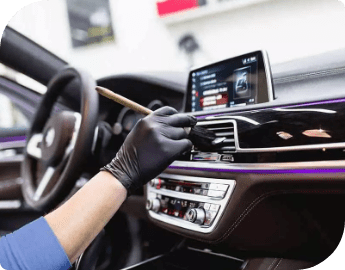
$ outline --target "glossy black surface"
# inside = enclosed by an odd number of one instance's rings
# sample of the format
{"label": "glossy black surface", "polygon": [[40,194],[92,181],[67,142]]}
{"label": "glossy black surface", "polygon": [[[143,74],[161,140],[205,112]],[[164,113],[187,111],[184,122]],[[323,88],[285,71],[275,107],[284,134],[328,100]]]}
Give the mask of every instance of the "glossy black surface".
{"label": "glossy black surface", "polygon": [[[225,60],[190,71],[189,75],[185,107],[185,112],[198,111],[202,111],[201,99],[205,98],[202,92],[213,89],[227,88],[227,92],[219,92],[218,94],[226,94],[227,98],[226,107],[230,107],[230,103],[237,104],[258,104],[267,102],[274,96],[271,78],[271,71],[269,66],[264,63],[269,61],[266,53],[262,51],[257,51]],[[236,95],[233,91],[236,80],[236,70],[249,67],[251,68],[249,79],[249,85],[248,93],[252,93],[249,96],[240,98],[239,95],[236,99]],[[201,73],[205,75],[215,75],[214,80],[215,78],[216,83],[204,86],[200,86],[201,79],[202,75],[196,75]],[[258,61],[245,63],[242,61],[255,57]],[[193,111],[192,106],[192,96],[194,96],[196,105]],[[193,89],[197,91],[198,95],[193,95],[192,93]],[[207,81],[206,78],[203,82]],[[192,87],[193,84],[195,88]],[[225,105],[223,102],[221,104]]]}
{"label": "glossy black surface", "polygon": [[237,124],[238,138],[239,145],[241,149],[284,147],[303,146],[345,142],[345,127],[343,123],[345,118],[345,99],[335,100],[281,107],[241,112],[226,112],[222,114],[203,116],[199,117],[199,121],[210,119],[231,119],[235,120]]}

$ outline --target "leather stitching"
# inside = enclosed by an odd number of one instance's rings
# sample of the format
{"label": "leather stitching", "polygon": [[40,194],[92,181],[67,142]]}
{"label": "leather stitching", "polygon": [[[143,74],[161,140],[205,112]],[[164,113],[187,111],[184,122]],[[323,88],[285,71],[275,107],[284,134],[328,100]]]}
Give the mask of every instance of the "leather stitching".
{"label": "leather stitching", "polygon": [[283,260],[283,259],[282,257],[276,266],[273,270],[277,270],[280,264]]}
{"label": "leather stitching", "polygon": [[[230,235],[235,229],[243,220],[253,209],[258,204],[266,198],[273,195],[282,194],[296,194],[300,192],[293,190],[280,190],[278,191],[273,191],[265,193],[255,199],[242,213],[239,217],[227,231],[219,238],[214,241],[206,241],[204,242],[211,243],[218,243],[222,241]],[[329,192],[332,193],[334,192]]]}
{"label": "leather stitching", "polygon": [[258,197],[246,208],[235,222],[225,233],[225,234],[218,239],[214,241],[206,241],[208,242],[212,242],[216,243],[220,242],[229,236],[234,230],[243,220],[251,211],[256,205],[266,198],[272,195],[294,193],[293,191],[287,191],[282,190],[280,191],[273,191],[266,193],[265,193]]}

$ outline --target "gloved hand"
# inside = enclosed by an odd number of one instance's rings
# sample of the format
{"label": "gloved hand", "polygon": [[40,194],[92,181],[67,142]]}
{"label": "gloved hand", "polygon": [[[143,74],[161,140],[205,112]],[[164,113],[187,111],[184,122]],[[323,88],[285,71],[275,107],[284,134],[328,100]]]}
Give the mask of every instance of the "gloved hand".
{"label": "gloved hand", "polygon": [[109,172],[122,183],[128,192],[128,197],[135,190],[154,178],[163,171],[178,157],[185,152],[191,149],[192,145],[191,141],[187,139],[187,134],[183,127],[191,127],[196,125],[197,121],[195,117],[186,115],[178,114],[176,110],[170,107],[165,107],[157,110],[148,116],[140,120],[129,134],[114,159],[107,165],[101,169]]}

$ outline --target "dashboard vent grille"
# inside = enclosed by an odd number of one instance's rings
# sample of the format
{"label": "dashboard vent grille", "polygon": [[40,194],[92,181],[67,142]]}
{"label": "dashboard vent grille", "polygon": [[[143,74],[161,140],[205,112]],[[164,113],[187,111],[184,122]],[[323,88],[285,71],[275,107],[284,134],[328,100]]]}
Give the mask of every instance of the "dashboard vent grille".
{"label": "dashboard vent grille", "polygon": [[213,147],[212,146],[211,152],[226,153],[231,152],[235,152],[236,150],[235,139],[235,132],[234,125],[233,121],[227,120],[217,120],[213,121],[207,120],[209,121],[203,121],[198,123],[198,126],[202,127],[214,132],[215,133],[217,138],[218,139],[215,139],[221,141]]}

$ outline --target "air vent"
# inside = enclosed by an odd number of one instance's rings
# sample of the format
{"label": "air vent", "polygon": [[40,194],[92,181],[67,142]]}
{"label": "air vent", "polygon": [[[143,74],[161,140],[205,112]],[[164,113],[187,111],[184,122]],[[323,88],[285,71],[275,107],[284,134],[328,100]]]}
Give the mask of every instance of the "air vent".
{"label": "air vent", "polygon": [[213,121],[208,120],[206,121],[202,121],[198,123],[198,126],[203,127],[215,133],[217,138],[215,141],[216,142],[217,140],[221,142],[214,145],[210,150],[210,152],[225,153],[229,153],[234,152],[236,151],[235,140],[235,136],[234,134],[235,132],[233,120],[232,121],[228,120],[217,120]]}

